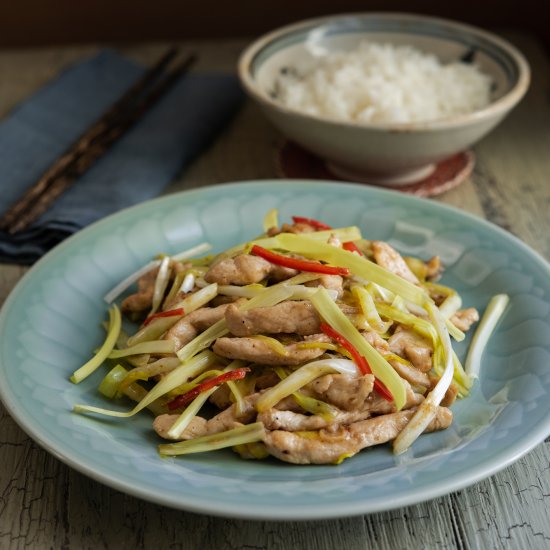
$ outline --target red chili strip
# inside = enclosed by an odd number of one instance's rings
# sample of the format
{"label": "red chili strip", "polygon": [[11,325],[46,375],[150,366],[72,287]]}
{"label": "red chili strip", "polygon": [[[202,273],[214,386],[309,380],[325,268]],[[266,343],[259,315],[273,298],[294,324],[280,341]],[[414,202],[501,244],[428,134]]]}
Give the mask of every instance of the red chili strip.
{"label": "red chili strip", "polygon": [[292,216],[292,220],[296,223],[302,223],[307,224],[313,227],[318,230],[328,230],[332,229],[332,227],[324,223],[314,219],[306,217]]}
{"label": "red chili strip", "polygon": [[317,262],[294,258],[273,252],[257,245],[253,245],[251,252],[253,254],[261,257],[272,263],[301,271],[318,273],[336,275],[349,276],[350,272],[348,268],[325,265]]}
{"label": "red chili strip", "polygon": [[361,251],[353,241],[347,241],[342,244],[342,246],[345,250],[358,253],[361,257],[363,254]]}
{"label": "red chili strip", "polygon": [[[372,374],[372,371],[367,361],[351,343],[341,334],[326,323],[321,323],[320,328],[326,335],[335,340],[351,354],[356,365],[363,374]],[[391,402],[393,401],[393,396],[383,383],[376,379],[374,382],[374,387],[383,398]]]}
{"label": "red chili strip", "polygon": [[149,316],[143,321],[142,326],[146,326],[155,319],[159,318],[184,315],[184,308],[178,308],[176,309],[159,312]]}
{"label": "red chili strip", "polygon": [[251,369],[245,367],[224,373],[199,384],[194,388],[184,394],[180,395],[170,402],[168,404],[169,410],[174,410],[187,404],[197,397],[201,393],[228,381],[243,379],[250,370]]}

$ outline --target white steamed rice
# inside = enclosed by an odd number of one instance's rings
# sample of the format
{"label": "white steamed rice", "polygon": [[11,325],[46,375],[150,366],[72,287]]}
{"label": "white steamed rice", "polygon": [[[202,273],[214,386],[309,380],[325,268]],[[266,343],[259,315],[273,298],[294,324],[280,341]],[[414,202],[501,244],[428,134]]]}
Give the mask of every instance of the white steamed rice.
{"label": "white steamed rice", "polygon": [[436,56],[424,53],[410,46],[397,46],[363,41],[353,51],[335,52],[323,56],[313,70],[301,76],[294,71],[285,71],[277,82],[277,97],[287,107],[311,114],[324,116],[339,120],[372,123],[402,123],[440,119],[475,111],[489,104],[491,80],[474,65],[458,61],[443,65]]}

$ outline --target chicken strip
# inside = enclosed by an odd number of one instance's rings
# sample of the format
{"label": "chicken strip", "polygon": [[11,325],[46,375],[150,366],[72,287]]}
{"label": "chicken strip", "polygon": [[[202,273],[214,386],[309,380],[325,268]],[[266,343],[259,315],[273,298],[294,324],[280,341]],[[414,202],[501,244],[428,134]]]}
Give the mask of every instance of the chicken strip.
{"label": "chicken strip", "polygon": [[391,272],[414,284],[418,284],[419,283],[418,279],[411,270],[403,258],[392,246],[385,242],[381,241],[372,241],[372,247],[374,258],[377,264]]}
{"label": "chicken strip", "polygon": [[242,254],[235,257],[225,259],[213,265],[207,272],[204,277],[207,282],[212,283],[217,283],[223,285],[238,285],[242,286],[259,282],[268,277],[274,280],[279,281],[287,279],[297,274],[296,270],[273,264],[260,257],[246,254]]}
{"label": "chicken strip", "polygon": [[255,404],[261,393],[254,393],[244,398],[244,409],[240,412],[236,403],[222,411],[207,421],[206,428],[206,433],[209,434],[219,433],[254,421],[257,415]]}
{"label": "chicken strip", "polygon": [[152,307],[152,300],[154,292],[155,281],[158,273],[158,269],[152,269],[140,277],[137,282],[138,291],[135,293],[130,295],[123,300],[121,304],[121,308],[122,312],[134,320],[145,315],[148,310]]}
{"label": "chicken strip", "polygon": [[450,321],[460,330],[464,332],[469,330],[473,324],[479,321],[479,316],[478,311],[474,308],[469,308],[457,311],[451,318]]}
{"label": "chicken strip", "polygon": [[[414,413],[413,409],[380,416],[357,422],[348,426],[335,426],[331,429],[304,433],[299,433],[279,430],[267,431],[264,442],[270,454],[281,460],[296,464],[319,464],[338,463],[344,458],[352,456],[364,448],[389,442],[394,439],[407,425]],[[425,430],[428,432],[447,428],[452,423],[452,413],[449,409],[437,406],[436,415]]]}
{"label": "chicken strip", "polygon": [[304,286],[309,287],[317,287],[322,286],[329,290],[335,290],[337,293],[337,297],[341,298],[343,294],[343,287],[344,279],[339,275],[333,275],[323,274],[317,279],[304,283]]}
{"label": "chicken strip", "polygon": [[401,378],[405,380],[413,386],[417,388],[420,387],[428,388],[431,386],[430,379],[427,374],[406,363],[386,357],[388,362]]}
{"label": "chicken strip", "polygon": [[361,409],[363,404],[372,391],[374,383],[374,377],[371,373],[358,377],[353,375],[343,374],[327,374],[314,380],[305,387],[305,391],[309,390],[313,393],[315,397],[331,404],[343,410],[350,411]]}
{"label": "chicken strip", "polygon": [[[459,391],[457,386],[452,382],[446,391],[444,396],[440,403],[441,406],[449,407],[453,404],[458,396]],[[431,389],[435,388],[435,387],[439,381],[439,378],[435,376],[430,376],[431,385]]]}
{"label": "chicken strip", "polygon": [[383,355],[389,353],[390,351],[387,341],[382,338],[377,332],[370,330],[366,331],[361,331],[362,336],[366,339],[368,343],[380,353]]}
{"label": "chicken strip", "polygon": [[199,416],[194,417],[189,425],[178,438],[172,438],[168,436],[168,431],[180,416],[177,414],[166,414],[158,416],[153,423],[153,427],[159,436],[165,439],[177,440],[190,439],[197,437],[221,432],[249,423],[255,419],[256,415],[255,405],[260,393],[255,393],[244,398],[244,410],[239,413],[236,403],[232,405],[212,418],[207,420]]}
{"label": "chicken strip", "polygon": [[426,264],[427,271],[426,274],[426,279],[430,281],[437,281],[441,276],[444,270],[444,267],[439,256],[433,256]]}
{"label": "chicken strip", "polygon": [[312,225],[302,222],[290,224],[284,222],[280,229],[275,227],[270,228],[267,233],[269,237],[275,236],[281,233],[292,233],[294,234],[309,233],[317,231]]}
{"label": "chicken strip", "polygon": [[[368,411],[373,414],[385,414],[397,412],[396,408],[394,403],[389,401],[384,398],[377,392],[373,391],[365,401],[362,407],[361,411]],[[420,404],[424,400],[424,396],[415,392],[411,386],[406,380],[402,380],[406,393],[406,400],[402,410],[405,410]]]}
{"label": "chicken strip", "polygon": [[164,439],[173,440],[189,440],[206,434],[207,420],[199,416],[195,416],[179,437],[175,438],[169,436],[168,432],[179,416],[178,414],[163,414],[156,417],[153,423],[153,428],[158,435]]}
{"label": "chicken strip", "polygon": [[[320,333],[321,321],[317,312],[310,301],[300,301],[288,300],[271,307],[260,307],[242,311],[235,306],[228,307],[225,313],[225,319],[230,332],[235,336],[251,336],[257,334],[298,334],[302,337]],[[339,308],[348,315],[358,312],[357,308],[342,303]]]}
{"label": "chicken strip", "polygon": [[[349,425],[368,418],[374,415],[385,414],[397,412],[394,404],[389,402],[374,391],[365,401],[360,409],[349,411],[336,410],[335,414],[332,418],[315,415],[307,415],[286,408],[280,409],[280,402],[276,407],[260,413],[257,420],[263,422],[266,429],[271,430],[302,431],[323,429],[335,424],[340,425]],[[410,385],[406,383],[406,401],[403,410],[419,405],[425,399],[422,395],[414,393]]]}
{"label": "chicken strip", "polygon": [[226,310],[231,304],[224,304],[213,308],[206,307],[200,308],[186,315],[168,330],[164,337],[165,340],[170,340],[174,342],[176,352],[192,340],[199,334],[223,318]]}
{"label": "chicken strip", "polygon": [[388,344],[391,351],[396,354],[409,359],[413,366],[422,372],[428,372],[432,367],[432,360],[433,348],[431,342],[411,329],[399,326],[394,333],[388,340]]}
{"label": "chicken strip", "polygon": [[282,355],[276,351],[266,342],[262,340],[250,337],[236,338],[226,337],[218,338],[213,347],[213,351],[220,356],[232,359],[241,359],[246,361],[264,365],[298,365],[316,358],[322,355],[326,351],[321,348],[300,348],[300,344],[306,342],[329,342],[329,338],[323,334],[314,334],[316,335],[306,336],[303,342],[296,343],[285,346],[286,354]]}
{"label": "chicken strip", "polygon": [[231,399],[231,392],[227,384],[221,384],[218,388],[209,398],[209,402],[216,406],[218,409],[223,410],[227,408],[232,405],[233,401]]}
{"label": "chicken strip", "polygon": [[308,301],[285,301],[271,307],[256,308],[246,311],[240,311],[235,305],[230,305],[225,312],[225,318],[230,332],[234,335],[240,337],[261,334],[295,333],[301,335],[310,335],[320,333],[320,319],[313,305]]}
{"label": "chicken strip", "polygon": [[[122,312],[133,320],[137,320],[145,315],[151,308],[155,284],[158,273],[158,268],[154,268],[147,272],[138,279],[137,284],[138,289],[136,293],[130,295],[123,300],[121,306]],[[170,280],[177,274],[189,268],[191,264],[187,263],[183,264],[177,261],[170,261]]]}

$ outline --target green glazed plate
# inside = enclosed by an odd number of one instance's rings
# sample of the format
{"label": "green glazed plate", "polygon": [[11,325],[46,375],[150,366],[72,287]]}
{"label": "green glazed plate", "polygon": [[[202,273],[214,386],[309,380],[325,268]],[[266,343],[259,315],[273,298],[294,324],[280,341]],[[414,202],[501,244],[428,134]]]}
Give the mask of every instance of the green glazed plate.
{"label": "green glazed plate", "polygon": [[[277,180],[220,185],[163,197],[125,210],[83,230],[50,252],[22,279],[7,300],[0,315],[0,395],[10,414],[32,438],[61,461],[102,483],[147,500],[195,512],[253,519],[318,519],[375,512],[413,504],[466,487],[513,463],[550,434],[550,269],[547,263],[527,246],[499,228],[449,207],[401,194],[357,185],[324,182]],[[75,403],[122,408],[130,404],[109,404],[95,389],[105,372],[97,372],[78,386],[69,382],[69,375],[86,360],[104,337],[99,323],[107,317],[103,295],[118,282],[160,252],[174,253],[207,240],[219,251],[260,234],[264,213],[275,206],[284,220],[295,214],[317,218],[333,226],[358,225],[366,238],[387,240],[403,253],[428,258],[438,253],[447,267],[442,281],[460,291],[464,304],[483,310],[492,294],[508,292],[512,303],[485,351],[481,376],[470,397],[453,405],[455,420],[448,430],[422,436],[404,456],[394,457],[387,446],[365,450],[338,466],[296,466],[274,461],[242,461],[230,450],[160,460],[157,451],[158,440],[151,428],[152,418],[146,413],[131,419],[106,419],[71,413]],[[468,340],[454,347],[464,360]]]}

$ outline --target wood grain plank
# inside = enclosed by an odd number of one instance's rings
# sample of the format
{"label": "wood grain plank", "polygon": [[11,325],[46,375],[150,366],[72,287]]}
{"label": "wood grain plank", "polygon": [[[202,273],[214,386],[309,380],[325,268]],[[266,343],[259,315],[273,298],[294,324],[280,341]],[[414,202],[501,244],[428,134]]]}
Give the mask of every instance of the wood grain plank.
{"label": "wood grain plank", "polygon": [[463,491],[417,505],[369,516],[319,522],[257,522],[210,517],[173,510],[141,501],[103,486],[63,465],[29,440],[2,410],[0,438],[2,459],[4,465],[0,488],[0,547],[13,548],[37,547],[134,548],[164,547],[228,549],[298,549],[367,548],[374,543],[379,548],[399,549],[422,548],[524,548],[529,543],[532,548],[543,548],[550,538],[548,503],[550,496],[550,444],[544,444],[500,474]]}
{"label": "wood grain plank", "polygon": [[487,138],[476,147],[478,159],[472,178],[485,215],[492,222],[513,233],[546,257],[550,258],[550,246],[548,213],[550,205],[550,154],[550,99],[548,93],[550,86],[550,60],[535,42],[522,40],[516,35],[511,35],[521,46],[532,67],[532,82],[526,97],[504,122]]}
{"label": "wood grain plank", "polygon": [[28,271],[28,267],[15,265],[5,265],[0,267],[0,306],[3,304],[9,293],[22,276]]}

